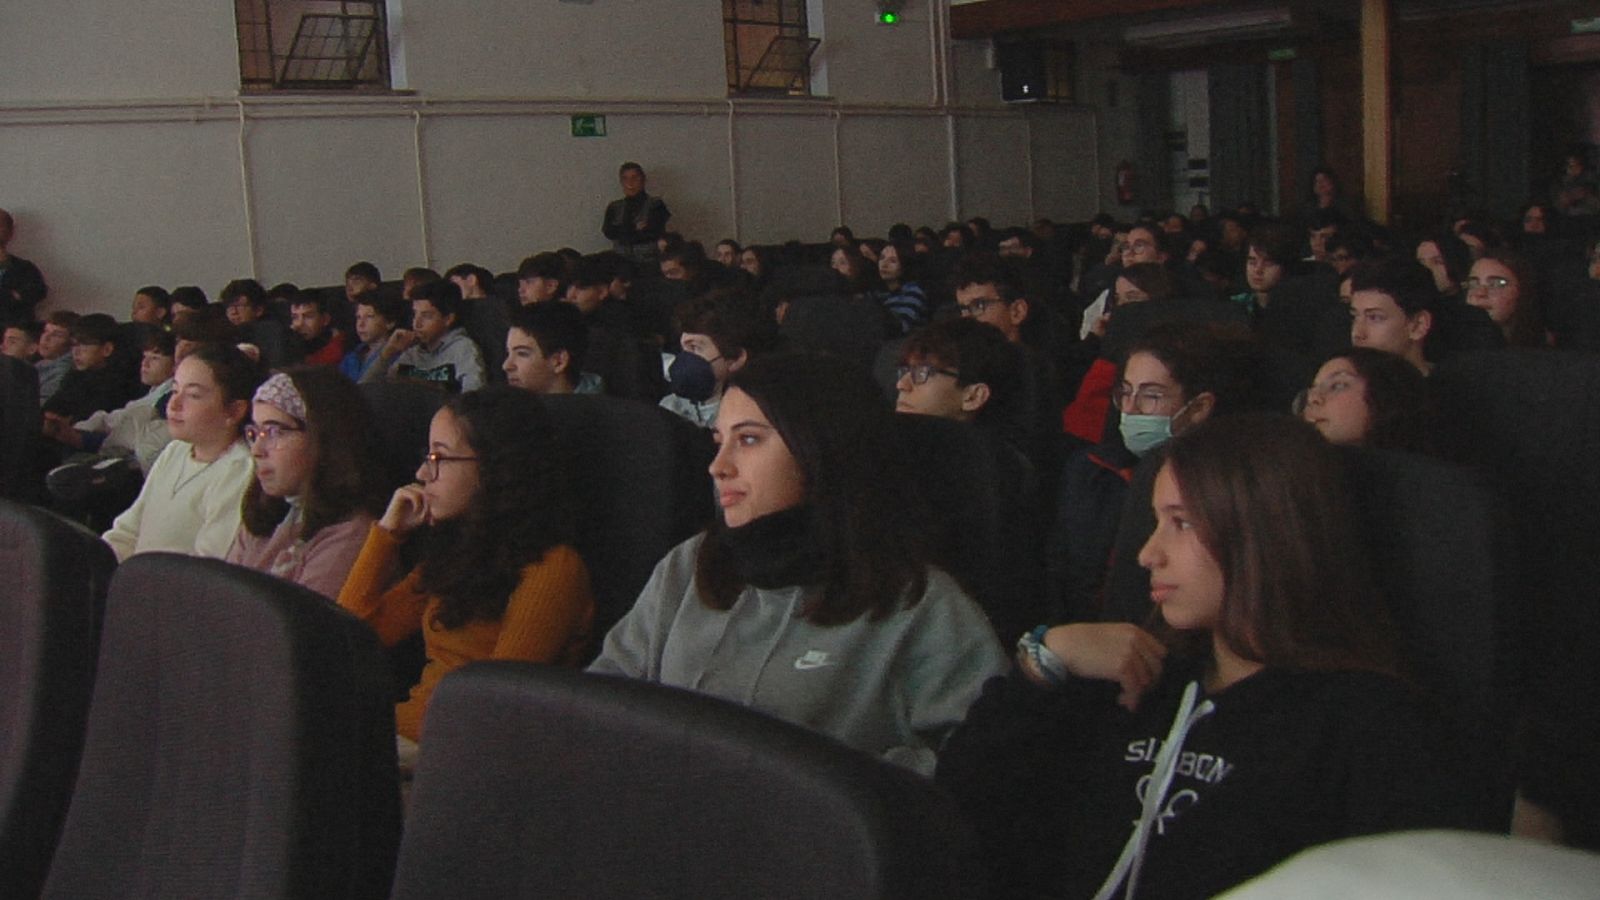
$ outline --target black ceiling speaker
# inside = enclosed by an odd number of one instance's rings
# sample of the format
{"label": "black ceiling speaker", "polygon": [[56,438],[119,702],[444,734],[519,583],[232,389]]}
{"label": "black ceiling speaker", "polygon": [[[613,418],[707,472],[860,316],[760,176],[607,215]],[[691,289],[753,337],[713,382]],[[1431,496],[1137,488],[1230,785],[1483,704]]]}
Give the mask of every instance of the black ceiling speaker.
{"label": "black ceiling speaker", "polygon": [[1044,47],[1039,43],[1016,42],[995,44],[995,62],[1000,72],[1002,100],[1006,102],[1031,102],[1044,100],[1046,91],[1046,69]]}

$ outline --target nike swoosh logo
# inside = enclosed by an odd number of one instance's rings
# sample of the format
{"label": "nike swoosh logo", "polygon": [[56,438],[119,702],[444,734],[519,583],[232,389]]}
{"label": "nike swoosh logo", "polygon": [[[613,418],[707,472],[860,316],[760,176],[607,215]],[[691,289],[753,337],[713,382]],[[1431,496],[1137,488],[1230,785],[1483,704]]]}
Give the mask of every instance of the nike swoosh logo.
{"label": "nike swoosh logo", "polygon": [[817,669],[829,666],[833,664],[831,661],[819,661],[800,658],[795,661],[794,668],[801,671]]}

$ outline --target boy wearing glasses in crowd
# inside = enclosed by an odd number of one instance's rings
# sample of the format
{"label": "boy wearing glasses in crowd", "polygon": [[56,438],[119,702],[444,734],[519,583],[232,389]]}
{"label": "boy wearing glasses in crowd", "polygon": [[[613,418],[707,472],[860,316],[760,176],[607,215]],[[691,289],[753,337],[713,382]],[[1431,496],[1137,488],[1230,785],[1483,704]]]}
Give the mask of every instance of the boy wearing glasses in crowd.
{"label": "boy wearing glasses in crowd", "polygon": [[896,412],[941,417],[978,426],[1016,445],[1019,432],[1026,433],[1027,421],[1018,415],[1024,377],[1019,349],[1010,345],[999,330],[973,318],[959,318],[930,325],[911,334],[904,346],[896,373]]}

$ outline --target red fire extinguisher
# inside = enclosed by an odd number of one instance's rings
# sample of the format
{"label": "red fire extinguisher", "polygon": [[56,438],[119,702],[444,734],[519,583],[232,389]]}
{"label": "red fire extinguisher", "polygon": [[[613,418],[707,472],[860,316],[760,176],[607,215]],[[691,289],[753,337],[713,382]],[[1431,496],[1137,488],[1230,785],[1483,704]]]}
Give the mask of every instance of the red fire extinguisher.
{"label": "red fire extinguisher", "polygon": [[1116,196],[1119,203],[1125,205],[1131,205],[1134,201],[1134,166],[1124,159],[1116,168],[1115,172]]}

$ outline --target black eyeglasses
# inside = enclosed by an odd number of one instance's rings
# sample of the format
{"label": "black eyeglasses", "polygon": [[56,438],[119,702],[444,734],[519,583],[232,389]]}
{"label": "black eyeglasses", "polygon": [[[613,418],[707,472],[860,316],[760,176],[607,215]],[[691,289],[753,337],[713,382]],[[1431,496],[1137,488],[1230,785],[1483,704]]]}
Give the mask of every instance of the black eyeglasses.
{"label": "black eyeglasses", "polygon": [[422,466],[428,471],[429,480],[437,480],[440,476],[440,464],[445,462],[468,461],[476,461],[480,458],[473,456],[454,456],[446,455],[434,452],[424,454]]}
{"label": "black eyeglasses", "polygon": [[912,366],[901,365],[896,368],[896,382],[909,376],[911,381],[915,385],[924,385],[935,374],[940,374],[959,379],[961,373],[927,364]]}
{"label": "black eyeglasses", "polygon": [[969,304],[957,304],[960,315],[966,317],[980,317],[992,306],[1003,304],[1004,300],[983,298],[975,300]]}
{"label": "black eyeglasses", "polygon": [[284,435],[306,431],[304,427],[293,426],[275,422],[270,422],[263,425],[247,424],[242,432],[247,444],[254,446],[259,439],[267,449],[277,448]]}

